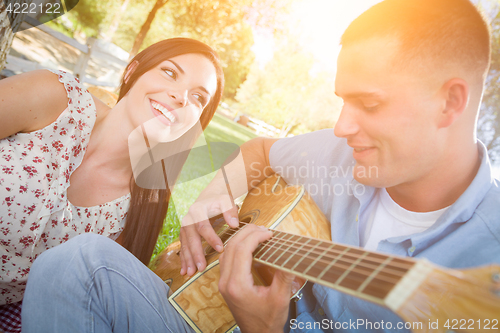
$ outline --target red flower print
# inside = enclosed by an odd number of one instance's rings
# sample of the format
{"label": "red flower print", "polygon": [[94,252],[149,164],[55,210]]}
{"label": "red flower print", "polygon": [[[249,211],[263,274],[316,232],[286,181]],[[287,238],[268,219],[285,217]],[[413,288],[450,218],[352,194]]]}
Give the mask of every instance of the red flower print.
{"label": "red flower print", "polygon": [[42,163],[42,158],[38,157],[34,157],[33,160],[34,163]]}
{"label": "red flower print", "polygon": [[13,168],[14,167],[9,167],[11,168],[4,166],[2,169],[3,173],[7,175],[10,174],[12,174]]}
{"label": "red flower print", "polygon": [[37,198],[41,198],[39,197],[44,195],[44,191],[42,189],[38,189],[34,191],[35,197]]}
{"label": "red flower print", "polygon": [[91,231],[91,225],[92,224],[88,223],[85,229],[86,234],[87,233]]}
{"label": "red flower print", "polygon": [[34,204],[28,207],[25,206],[23,212],[29,215],[31,215],[36,208],[36,205]]}
{"label": "red flower print", "polygon": [[33,149],[34,145],[33,141],[31,139],[30,142],[25,146],[25,150],[26,149],[30,151]]}
{"label": "red flower print", "polygon": [[64,146],[60,140],[57,140],[52,143],[53,148],[55,148],[57,152],[60,152],[63,147]]}
{"label": "red flower print", "polygon": [[24,248],[26,248],[32,244],[33,244],[34,240],[35,239],[31,236],[24,236],[19,239],[19,243],[24,245]]}
{"label": "red flower print", "polygon": [[77,144],[79,145],[74,146],[72,149],[73,156],[75,157],[79,156],[80,152],[81,154],[82,149],[81,144]]}
{"label": "red flower print", "polygon": [[25,166],[24,165],[23,170],[28,173],[28,178],[30,178],[34,176],[34,175],[38,173],[35,167],[33,166]]}
{"label": "red flower print", "polygon": [[11,197],[7,197],[4,199],[4,203],[8,206],[11,206],[14,201],[15,196],[14,198],[13,196]]}
{"label": "red flower print", "polygon": [[21,185],[19,191],[19,193],[26,193],[28,188],[26,187],[28,186],[25,186]]}

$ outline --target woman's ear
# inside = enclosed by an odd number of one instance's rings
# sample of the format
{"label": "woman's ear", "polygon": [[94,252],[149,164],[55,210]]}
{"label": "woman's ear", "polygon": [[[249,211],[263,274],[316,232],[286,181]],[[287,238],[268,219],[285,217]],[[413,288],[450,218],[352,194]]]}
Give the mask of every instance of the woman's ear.
{"label": "woman's ear", "polygon": [[127,83],[131,75],[133,74],[139,63],[137,60],[135,60],[131,63],[130,63],[126,70],[126,73],[124,77],[124,83]]}
{"label": "woman's ear", "polygon": [[442,92],[443,92],[446,99],[445,103],[445,108],[441,112],[440,116],[439,127],[447,127],[451,125],[464,111],[468,105],[469,97],[469,88],[468,84],[465,80],[458,78],[453,78],[445,83],[442,88]]}

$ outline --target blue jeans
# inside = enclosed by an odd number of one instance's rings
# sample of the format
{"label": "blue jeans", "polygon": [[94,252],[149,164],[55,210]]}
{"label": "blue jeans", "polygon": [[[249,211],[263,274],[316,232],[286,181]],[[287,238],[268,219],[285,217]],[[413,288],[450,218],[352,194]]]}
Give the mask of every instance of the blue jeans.
{"label": "blue jeans", "polygon": [[120,245],[105,237],[94,234],[83,234],[45,252],[36,259],[30,271],[22,308],[22,332],[48,332],[52,333],[85,332],[194,332],[171,305],[167,298],[169,288],[163,281]]}

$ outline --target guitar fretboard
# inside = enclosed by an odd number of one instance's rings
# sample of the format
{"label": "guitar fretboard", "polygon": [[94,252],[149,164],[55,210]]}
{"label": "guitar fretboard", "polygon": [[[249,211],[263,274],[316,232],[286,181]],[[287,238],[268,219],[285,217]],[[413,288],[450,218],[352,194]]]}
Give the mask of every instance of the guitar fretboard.
{"label": "guitar fretboard", "polygon": [[384,299],[414,265],[415,261],[363,250],[359,248],[342,245],[278,231],[274,231],[273,238],[259,245],[254,254],[254,260],[295,274],[317,283],[372,301],[383,304]]}

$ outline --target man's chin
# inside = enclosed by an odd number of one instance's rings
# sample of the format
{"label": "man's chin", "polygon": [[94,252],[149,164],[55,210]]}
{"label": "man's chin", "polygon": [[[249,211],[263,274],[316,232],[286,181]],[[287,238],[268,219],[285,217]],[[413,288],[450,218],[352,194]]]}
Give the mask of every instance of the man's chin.
{"label": "man's chin", "polygon": [[360,165],[357,163],[353,169],[353,176],[355,180],[361,184],[368,186],[375,187],[382,187],[382,180],[379,176],[379,170],[378,166],[370,166]]}

